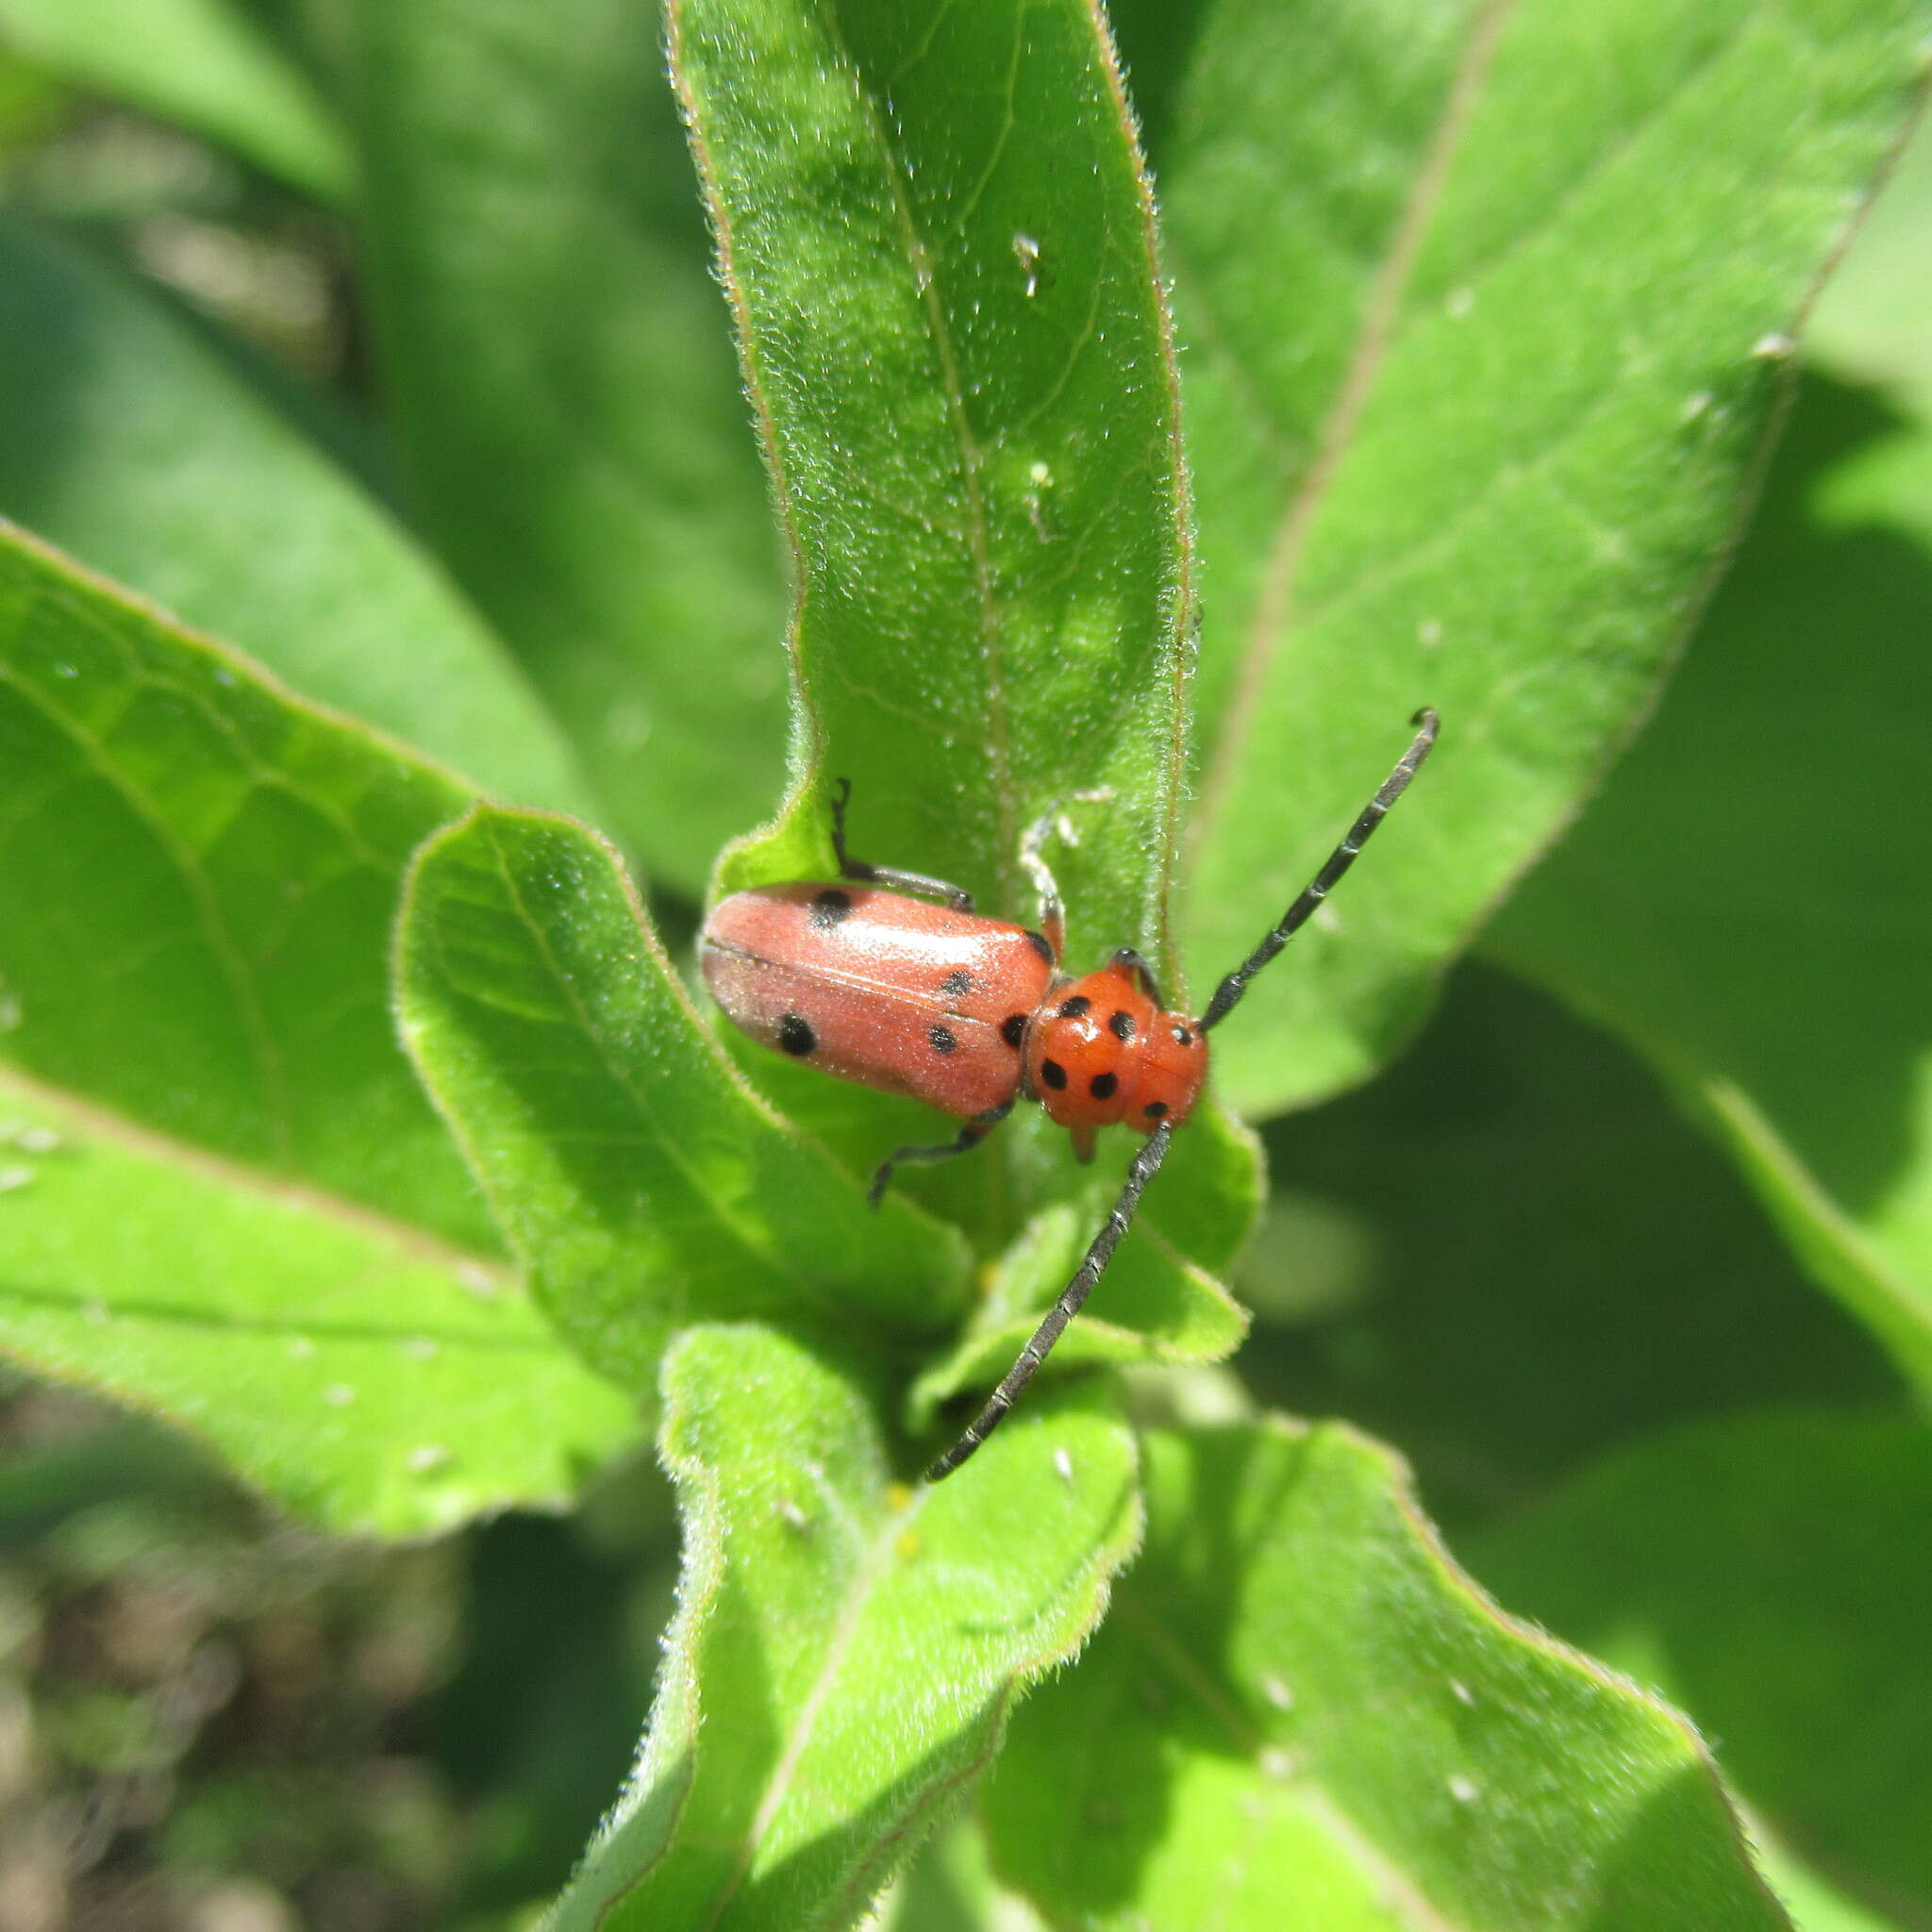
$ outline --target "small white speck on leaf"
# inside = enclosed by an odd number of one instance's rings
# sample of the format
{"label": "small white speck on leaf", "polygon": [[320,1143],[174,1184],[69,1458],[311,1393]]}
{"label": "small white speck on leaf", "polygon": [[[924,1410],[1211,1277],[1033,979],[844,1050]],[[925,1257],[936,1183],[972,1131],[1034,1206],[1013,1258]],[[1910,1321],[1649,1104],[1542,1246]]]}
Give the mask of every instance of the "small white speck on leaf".
{"label": "small white speck on leaf", "polygon": [[357,1391],[347,1384],[331,1384],[324,1391],[324,1400],[329,1407],[343,1407],[353,1405],[357,1399]]}
{"label": "small white speck on leaf", "polygon": [[1789,358],[1795,351],[1796,344],[1791,337],[1782,332],[1774,331],[1761,336],[1753,344],[1749,354],[1756,360],[1781,360]]}
{"label": "small white speck on leaf", "polygon": [[452,1453],[446,1446],[439,1444],[425,1444],[410,1450],[408,1459],[408,1467],[414,1474],[428,1474],[442,1468],[452,1461]]}
{"label": "small white speck on leaf", "polygon": [[1467,1686],[1458,1680],[1451,1679],[1450,1689],[1457,1699],[1467,1707],[1474,1707],[1476,1700],[1474,1691]]}
{"label": "small white speck on leaf", "polygon": [[1262,1678],[1261,1688],[1269,1702],[1279,1709],[1286,1710],[1293,1708],[1294,1697],[1291,1687],[1282,1677],[1270,1673]]}
{"label": "small white speck on leaf", "polygon": [[798,1504],[790,1498],[783,1498],[777,1505],[778,1515],[791,1530],[801,1536],[809,1534],[812,1528],[811,1519]]}
{"label": "small white speck on leaf", "polygon": [[1444,311],[1454,320],[1465,319],[1472,311],[1474,305],[1474,292],[1469,286],[1463,285],[1451,290],[1444,298]]}
{"label": "small white speck on leaf", "polygon": [[1012,246],[1015,258],[1026,277],[1025,293],[1029,299],[1036,296],[1042,285],[1041,269],[1041,244],[1032,236],[1017,231],[1012,238]]}
{"label": "small white speck on leaf", "polygon": [[305,1360],[312,1358],[316,1352],[315,1344],[311,1339],[302,1335],[291,1336],[287,1343],[288,1354],[294,1359]]}
{"label": "small white speck on leaf", "polygon": [[402,1352],[408,1357],[416,1360],[430,1360],[441,1353],[441,1344],[432,1338],[420,1336],[407,1339],[401,1343]]}
{"label": "small white speck on leaf", "polygon": [[35,1178],[35,1171],[29,1167],[16,1164],[0,1168],[0,1192],[13,1191],[29,1186]]}
{"label": "small white speck on leaf", "polygon": [[1065,1447],[1058,1447],[1054,1451],[1053,1459],[1054,1468],[1063,1481],[1070,1483],[1074,1480],[1074,1464],[1070,1454]]}
{"label": "small white speck on leaf", "polygon": [[1475,1802],[1480,1795],[1479,1787],[1465,1775],[1457,1774],[1449,1778],[1447,1788],[1451,1796],[1459,1804],[1467,1806]]}

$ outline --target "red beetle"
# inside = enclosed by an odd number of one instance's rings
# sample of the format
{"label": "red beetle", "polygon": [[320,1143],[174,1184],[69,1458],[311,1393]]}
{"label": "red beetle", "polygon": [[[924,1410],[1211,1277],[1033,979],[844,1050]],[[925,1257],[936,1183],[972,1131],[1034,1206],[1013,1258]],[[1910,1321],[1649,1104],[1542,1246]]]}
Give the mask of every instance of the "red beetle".
{"label": "red beetle", "polygon": [[1148,964],[1129,948],[1077,981],[1060,973],[1063,914],[1041,851],[1059,815],[1049,811],[1028,831],[1021,856],[1041,894],[1039,929],[980,917],[964,890],[921,874],[871,866],[849,857],[843,829],[849,782],[833,802],[833,841],[841,882],[791,883],[737,892],[716,906],[702,930],[699,952],[706,983],[728,1019],[750,1037],[840,1077],[911,1096],[967,1123],[951,1142],[899,1147],[875,1172],[870,1197],[876,1206],[900,1162],[941,1160],[973,1148],[1024,1097],[1039,1100],[1055,1124],[1069,1128],[1081,1160],[1091,1159],[1095,1129],[1122,1122],[1149,1136],[1081,1266],[978,1416],[926,1473],[936,1482],[965,1462],[999,1423],[1088,1296],[1130,1224],[1141,1194],[1198,1097],[1208,1071],[1208,1034],[1235,1007],[1252,978],[1313,914],[1413,776],[1437,739],[1437,713],[1418,711],[1415,739],[1319,873],[1246,959],[1224,978],[1199,1019],[1168,1010]]}

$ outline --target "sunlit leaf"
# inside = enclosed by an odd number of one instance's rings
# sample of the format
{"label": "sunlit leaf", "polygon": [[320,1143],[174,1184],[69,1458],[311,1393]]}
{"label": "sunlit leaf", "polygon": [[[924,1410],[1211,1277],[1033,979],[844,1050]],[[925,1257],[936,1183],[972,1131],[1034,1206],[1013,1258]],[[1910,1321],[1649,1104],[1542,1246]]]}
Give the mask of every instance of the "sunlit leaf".
{"label": "sunlit leaf", "polygon": [[1307,1431],[1275,1423],[1147,1438],[1149,1542],[1078,1669],[1042,1689],[1020,1712],[984,1806],[997,1871],[1061,1925],[1267,1932],[1451,1925],[1528,1932],[1652,1932],[1665,1924],[1776,1929],[1789,1924],[1756,1874],[1697,1736],[1677,1715],[1628,1684],[1504,1616],[1456,1570],[1419,1516],[1393,1458],[1341,1426]]}
{"label": "sunlit leaf", "polygon": [[1191,832],[1187,955],[1196,974],[1224,971],[1313,870],[1393,759],[1417,704],[1441,708],[1442,746],[1356,875],[1226,1029],[1224,1090],[1245,1108],[1272,1111],[1360,1077],[1417,1022],[1439,966],[1562,825],[1648,703],[1740,511],[1778,393],[1787,337],[1907,111],[1932,15],[1922,0],[1726,0],[1692,8],[1624,0],[1582,11],[1558,0],[1346,7],[1223,0],[1206,8],[1155,157],[1186,362],[1189,448],[1199,491],[1206,610],[1198,696],[1203,757]]}
{"label": "sunlit leaf", "polygon": [[41,1372],[81,1382],[197,1431],[282,1502],[337,1528],[417,1533],[513,1500],[554,1503],[630,1429],[627,1405],[561,1351],[506,1280],[466,1174],[391,1039],[384,979],[387,933],[408,850],[465,801],[463,788],[409,752],[291,697],[243,658],[182,630],[20,534],[0,527],[0,1347]]}
{"label": "sunlit leaf", "polygon": [[646,924],[614,853],[578,824],[548,816],[482,808],[426,845],[414,867],[397,941],[397,1003],[404,1038],[553,1318],[595,1365],[641,1391],[652,1387],[666,1335],[682,1323],[761,1316],[816,1320],[857,1336],[870,1324],[927,1330],[958,1310],[964,1258],[959,1240],[897,1198],[872,1211],[858,1184],[771,1111],[715,1044]]}
{"label": "sunlit leaf", "polygon": [[578,1364],[538,1316],[507,1271],[340,1201],[285,1187],[91,1109],[76,1109],[0,1072],[0,1352],[12,1361],[161,1417],[212,1446],[242,1479],[285,1507],[340,1535],[422,1535],[508,1506],[558,1507],[572,1501],[583,1477],[638,1432],[633,1403]]}
{"label": "sunlit leaf", "polygon": [[1141,1529],[1131,1440],[1095,1381],[1029,1404],[953,1482],[906,1497],[890,1477],[863,1389],[837,1361],[767,1329],[740,1325],[694,1329],[666,1357],[663,1454],[678,1485],[686,1524],[685,1574],[658,1699],[635,1778],[548,1923],[558,1932],[591,1926],[794,1931],[851,1924],[904,1857],[985,1771],[1016,1697],[1034,1677],[1075,1652],[1106,1605],[1109,1576],[1134,1547]]}

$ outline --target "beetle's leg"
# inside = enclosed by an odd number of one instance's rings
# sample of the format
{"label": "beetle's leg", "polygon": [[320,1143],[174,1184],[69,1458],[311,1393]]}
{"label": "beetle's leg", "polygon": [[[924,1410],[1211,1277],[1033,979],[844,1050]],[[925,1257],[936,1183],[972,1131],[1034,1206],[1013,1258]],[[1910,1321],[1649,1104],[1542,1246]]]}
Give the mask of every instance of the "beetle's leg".
{"label": "beetle's leg", "polygon": [[850,778],[841,778],[831,803],[833,842],[841,878],[944,901],[956,910],[972,913],[975,908],[973,894],[941,879],[911,872],[874,866],[851,857],[845,843],[845,811],[851,790]]}
{"label": "beetle's leg", "polygon": [[1121,1193],[1108,1220],[1091,1244],[1082,1264],[984,1407],[950,1449],[938,1457],[925,1472],[926,1481],[935,1483],[952,1473],[974,1454],[1003,1419],[1093,1289],[1131,1223],[1142,1190],[1163,1161],[1173,1129],[1163,1121],[1135,1157]]}
{"label": "beetle's leg", "polygon": [[1113,954],[1111,963],[1117,968],[1134,973],[1141,989],[1160,1011],[1167,1011],[1167,1005],[1153,969],[1138,951],[1129,947],[1122,947]]}
{"label": "beetle's leg", "polygon": [[896,1166],[910,1163],[936,1164],[970,1151],[1012,1111],[1012,1101],[985,1111],[970,1120],[954,1141],[934,1145],[902,1145],[877,1168],[868,1191],[868,1203],[876,1209],[883,1199]]}

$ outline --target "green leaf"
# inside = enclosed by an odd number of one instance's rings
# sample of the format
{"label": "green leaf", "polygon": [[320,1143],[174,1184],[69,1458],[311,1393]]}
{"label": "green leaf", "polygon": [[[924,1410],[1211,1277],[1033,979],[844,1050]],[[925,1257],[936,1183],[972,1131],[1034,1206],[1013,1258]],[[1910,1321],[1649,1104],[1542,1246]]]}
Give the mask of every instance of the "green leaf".
{"label": "green leaf", "polygon": [[[1091,1302],[1055,1350],[1055,1368],[1097,1362],[1208,1363],[1223,1360],[1240,1347],[1248,1327],[1247,1316],[1214,1277],[1190,1263],[1147,1225],[1122,1246]],[[930,1427],[939,1406],[960,1391],[997,1384],[1075,1271],[1119,1191],[1119,1179],[1110,1179],[1036,1215],[991,1270],[984,1297],[958,1345],[920,1376],[908,1393],[908,1425],[917,1434]]]}
{"label": "green leaf", "polygon": [[1505,1616],[1457,1572],[1419,1515],[1394,1457],[1338,1424],[1306,1431],[1277,1420],[1257,1425],[1147,1438],[1148,1544],[1078,1669],[1041,1690],[1016,1716],[1000,1772],[982,1802],[998,1871],[1061,1925],[1338,1931],[1394,1924],[1507,1927],[1510,1932],[1654,1932],[1662,1925],[1776,1928],[1789,1924],[1751,1868],[1740,1832],[1696,1735],[1683,1720],[1630,1685]]}
{"label": "green leaf", "polygon": [[1664,708],[1591,810],[1499,924],[1491,942],[1500,957],[1628,1036],[1729,1148],[1805,1265],[1866,1324],[1921,1386],[1932,1387],[1932,1083],[1926,1080],[1924,961],[1932,938],[1920,845],[1904,828],[1932,781],[1932,752],[1920,723],[1932,697],[1923,644],[1932,619],[1932,432],[1901,423],[1870,398],[1816,380],[1808,386],[1759,517]]}
{"label": "green leaf", "polygon": [[0,509],[193,624],[243,645],[306,693],[397,733],[515,802],[579,808],[589,796],[561,736],[501,649],[439,572],[390,518],[238,375],[237,365],[123,279],[68,246],[12,223],[0,224],[0,401],[9,430],[0,441]]}
{"label": "green leaf", "polygon": [[960,1822],[926,1846],[882,1902],[878,1913],[878,1932],[1045,1932],[1042,1924],[1021,1898],[1000,1888],[993,1878],[983,1836],[970,1818]]}
{"label": "green leaf", "polygon": [[963,1252],[958,1239],[898,1198],[872,1212],[858,1183],[771,1111],[715,1044],[650,931],[615,853],[580,824],[548,816],[481,807],[425,846],[413,869],[397,938],[397,1004],[404,1038],[553,1318],[591,1362],[630,1386],[649,1390],[669,1331],[690,1322],[767,1316],[816,1320],[856,1333],[877,1323],[918,1332],[957,1315],[963,1292]]}
{"label": "green leaf", "polygon": [[1919,421],[1932,420],[1932,122],[1922,117],[1893,173],[1824,292],[1806,332],[1807,360],[1846,380],[1882,385],[1903,399]]}
{"label": "green leaf", "polygon": [[0,37],[62,77],[204,134],[296,189],[329,203],[345,199],[352,185],[352,159],[342,132],[305,75],[234,0],[0,0]]}
{"label": "green leaf", "polygon": [[0,1351],[16,1363],[162,1417],[210,1445],[244,1481],[319,1526],[348,1536],[420,1536],[508,1506],[563,1507],[589,1472],[637,1433],[634,1405],[574,1361],[500,1267],[444,1247],[411,1228],[211,1158],[95,1110],[76,1108],[0,1073]]}
{"label": "green leaf", "polygon": [[[724,885],[810,875],[826,865],[827,781],[851,777],[853,845],[869,858],[958,880],[993,910],[1032,916],[1017,847],[1036,813],[1068,803],[1080,843],[1058,854],[1075,958],[1133,942],[1162,951],[1192,601],[1178,408],[1145,192],[1109,51],[1086,4],[1012,0],[920,16],[886,0],[681,0],[671,8],[673,52],[743,337],[742,355],[801,580],[793,637],[802,765],[781,830],[726,858]],[[1073,804],[1076,791],[1109,786],[1107,804]]]}
{"label": "green leaf", "polygon": [[659,879],[697,895],[718,845],[768,813],[779,785],[784,723],[784,598],[764,480],[760,475],[652,8],[619,0],[361,0],[356,18],[358,128],[367,171],[384,189],[364,209],[377,328],[418,501],[441,548],[574,734],[622,837]]}
{"label": "green leaf", "polygon": [[1838,1883],[1915,1922],[1932,1894],[1932,1836],[1925,1828],[1931,1770],[1924,1714],[1932,1707],[1932,1656],[1925,1645],[1924,1607],[1932,1590],[1932,1436],[1918,1417],[1793,1411],[1708,1420],[1644,1441],[1601,1464],[1544,1507],[1479,1539],[1473,1556],[1478,1572],[1524,1609],[1690,1706],[1723,1741],[1724,1763],[1749,1799],[1791,1843],[1826,1850]]}
{"label": "green leaf", "polygon": [[8,1124],[0,1192],[0,1346],[41,1372],[84,1382],[190,1427],[220,1447],[245,1477],[333,1528],[417,1533],[508,1500],[558,1501],[572,1473],[629,1428],[624,1402],[563,1355],[514,1296],[480,1306],[475,1293],[503,1288],[489,1232],[458,1159],[393,1044],[384,991],[385,941],[406,854],[466,795],[413,756],[291,697],[244,660],[174,625],[20,533],[0,528],[0,1117]]}
{"label": "green leaf", "polygon": [[1749,1822],[1761,1866],[1799,1932],[1907,1932],[1901,1923],[1857,1905],[1767,1836],[1761,1823],[1754,1819]]}
{"label": "green leaf", "polygon": [[25,536],[0,525],[0,767],[8,791],[0,850],[0,982],[7,1003],[0,1056],[46,1086],[100,1103],[192,1145],[327,1189],[428,1230],[491,1244],[467,1175],[391,1040],[383,976],[386,935],[404,861],[420,839],[468,803],[460,784],[400,748],[293,698],[243,659],[175,625]]}
{"label": "green leaf", "polygon": [[[1110,52],[1091,8],[1070,0],[941,13],[925,24],[874,0],[815,8],[781,0],[696,0],[672,8],[673,52],[741,325],[745,367],[801,577],[792,647],[802,724],[793,794],[777,829],[725,855],[720,883],[738,886],[829,871],[827,781],[853,780],[852,841],[864,857],[960,880],[991,909],[1035,916],[1017,859],[1022,831],[1042,810],[1067,808],[1051,853],[1067,895],[1071,959],[1098,958],[1128,940],[1159,956],[1165,941],[1192,615],[1191,551],[1173,363],[1143,181]],[[1259,1191],[1253,1146],[1224,1119],[1203,1113],[1146,1223],[1190,1260],[1224,1265]],[[910,1183],[998,1252],[1036,1212],[1074,1190],[1074,1169],[1038,1122],[1020,1122],[969,1163]],[[753,1074],[858,1166],[875,1163],[892,1116],[878,1101],[806,1083],[763,1055]],[[1178,1265],[1159,1289],[1173,1309],[1215,1325],[1224,1346],[1228,1323]]]}
{"label": "green leaf", "polygon": [[1241,1368],[1265,1400],[1303,1414],[1340,1414],[1404,1446],[1436,1514],[1455,1526],[1538,1495],[1633,1433],[1710,1410],[1771,1404],[1896,1400],[1903,1384],[1867,1331],[1808,1284],[1733,1170],[1628,1049],[1496,968],[1473,959],[1457,969],[1423,1038],[1374,1083],[1268,1128],[1270,1164],[1282,1177],[1262,1229],[1234,1279],[1258,1319]]}
{"label": "green leaf", "polygon": [[1109,1577],[1135,1547],[1141,1527],[1132,1443],[1101,1383],[1091,1381],[1029,1403],[958,1478],[911,1496],[892,1483],[860,1385],[834,1359],[767,1329],[740,1325],[692,1329],[665,1358],[663,1455],[679,1488],[686,1522],[685,1573],[659,1690],[636,1776],[548,1923],[558,1932],[586,1927],[805,1932],[851,1924],[905,1856],[984,1771],[1023,1688],[1076,1651],[1105,1608]]}
{"label": "green leaf", "polygon": [[1441,709],[1442,748],[1334,909],[1258,987],[1224,1049],[1223,1091],[1247,1111],[1275,1110],[1361,1077],[1417,1022],[1442,960],[1556,834],[1647,704],[1735,523],[1777,397],[1786,337],[1907,111],[1932,15],[1921,0],[1725,0],[1692,8],[1622,0],[1583,12],[1560,0],[1343,8],[1224,0],[1208,8],[1156,159],[1186,362],[1190,440],[1210,599],[1197,694],[1204,722],[1186,949],[1200,968],[1231,965],[1305,880],[1391,764],[1419,702]]}

